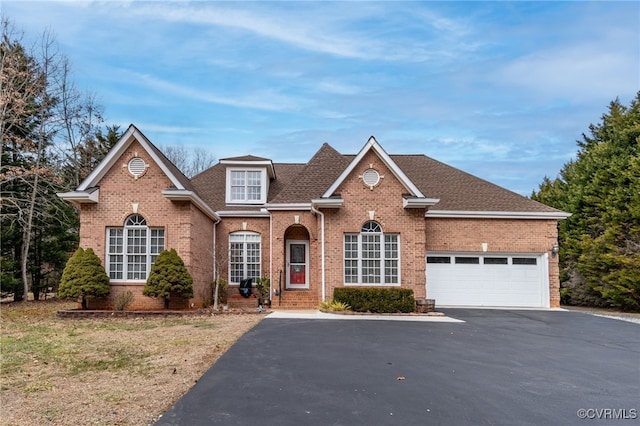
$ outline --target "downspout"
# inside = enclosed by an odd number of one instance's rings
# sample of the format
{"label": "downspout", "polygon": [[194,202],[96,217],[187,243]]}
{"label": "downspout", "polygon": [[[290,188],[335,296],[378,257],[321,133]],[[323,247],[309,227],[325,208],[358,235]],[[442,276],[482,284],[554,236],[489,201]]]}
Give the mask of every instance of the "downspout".
{"label": "downspout", "polygon": [[213,224],[213,272],[214,284],[217,277],[217,224],[221,223],[221,218],[220,220],[219,216]]}
{"label": "downspout", "polygon": [[316,214],[320,215],[321,219],[321,280],[322,298],[322,302],[324,302],[326,298],[325,279],[325,218],[323,213],[319,210],[314,207],[312,202],[311,207],[311,211]]}
{"label": "downspout", "polygon": [[273,271],[272,264],[273,258],[272,254],[273,248],[273,221],[271,212],[266,208],[260,210],[269,214],[269,223],[270,227],[269,232],[269,272],[270,270],[269,279],[270,286],[269,293],[269,299],[271,299],[273,291]]}

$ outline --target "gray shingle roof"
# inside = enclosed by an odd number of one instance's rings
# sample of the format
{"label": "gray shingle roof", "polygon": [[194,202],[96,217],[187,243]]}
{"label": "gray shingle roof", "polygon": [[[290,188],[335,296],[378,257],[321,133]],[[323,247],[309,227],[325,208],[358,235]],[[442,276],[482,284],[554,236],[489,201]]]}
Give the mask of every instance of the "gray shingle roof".
{"label": "gray shingle roof", "polygon": [[[436,210],[457,211],[526,212],[534,213],[559,211],[453,167],[423,155],[389,155],[396,164],[426,197],[441,199],[432,209]],[[269,204],[310,203],[312,199],[319,198],[340,175],[355,157],[354,155],[342,155],[325,142],[307,164],[274,163],[277,179],[271,181],[268,197]],[[219,211],[239,209],[225,206],[225,187],[226,165],[220,163],[194,177],[191,182],[200,197],[215,210]],[[251,156],[233,157],[233,160],[244,161],[269,160]],[[241,210],[259,209],[259,207],[248,207],[242,206]]]}

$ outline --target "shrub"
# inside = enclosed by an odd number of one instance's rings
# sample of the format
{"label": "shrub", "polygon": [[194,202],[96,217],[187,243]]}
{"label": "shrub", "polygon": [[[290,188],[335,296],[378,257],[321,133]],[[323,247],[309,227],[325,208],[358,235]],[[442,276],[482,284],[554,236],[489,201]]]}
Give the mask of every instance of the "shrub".
{"label": "shrub", "polygon": [[129,290],[123,292],[119,292],[115,298],[115,309],[118,311],[123,311],[133,302],[134,298],[133,293]]}
{"label": "shrub", "polygon": [[98,257],[91,248],[86,249],[78,248],[68,261],[62,274],[58,292],[59,298],[82,298],[81,304],[83,309],[87,309],[87,299],[95,297],[103,297],[108,295],[110,291],[110,281],[108,276]]}
{"label": "shrub", "polygon": [[259,278],[256,280],[256,284],[255,286],[258,292],[258,297],[264,301],[270,299],[270,278],[266,276],[265,277]]}
{"label": "shrub", "polygon": [[363,288],[342,287],[334,289],[334,300],[349,305],[353,311],[360,312],[389,313],[393,313],[400,312],[407,313],[415,311],[415,301],[412,289],[394,288]]}
{"label": "shrub", "polygon": [[338,301],[334,300],[328,301],[324,301],[320,303],[319,307],[321,310],[336,311],[342,312],[347,311],[351,311],[351,307],[348,304]]}
{"label": "shrub", "polygon": [[160,253],[151,269],[149,276],[143,290],[143,295],[163,299],[164,301],[164,308],[168,310],[171,297],[179,297],[190,298],[194,296],[193,287],[193,280],[182,260],[175,250],[175,248],[169,251],[165,250]]}

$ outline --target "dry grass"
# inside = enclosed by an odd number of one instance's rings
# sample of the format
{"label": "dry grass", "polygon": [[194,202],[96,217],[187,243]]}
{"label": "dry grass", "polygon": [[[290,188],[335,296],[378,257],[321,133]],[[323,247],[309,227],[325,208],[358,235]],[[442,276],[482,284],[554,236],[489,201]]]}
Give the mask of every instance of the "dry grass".
{"label": "dry grass", "polygon": [[3,304],[0,310],[1,325],[0,344],[0,383],[1,425],[141,425],[150,424],[175,403],[238,338],[261,320],[264,316],[252,314],[208,315],[162,318],[58,319],[55,311],[75,307],[75,303],[49,301]]}

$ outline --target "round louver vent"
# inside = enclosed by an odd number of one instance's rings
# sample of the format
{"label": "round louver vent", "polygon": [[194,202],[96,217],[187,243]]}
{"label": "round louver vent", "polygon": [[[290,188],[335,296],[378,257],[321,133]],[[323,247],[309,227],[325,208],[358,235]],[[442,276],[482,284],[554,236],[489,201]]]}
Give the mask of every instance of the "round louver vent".
{"label": "round louver vent", "polygon": [[140,157],[135,157],[130,160],[128,164],[128,171],[135,177],[139,177],[143,175],[146,169],[146,165],[143,159],[139,158]]}
{"label": "round louver vent", "polygon": [[372,187],[378,184],[380,180],[380,176],[377,170],[373,169],[368,169],[363,173],[362,177],[364,184],[369,187]]}

